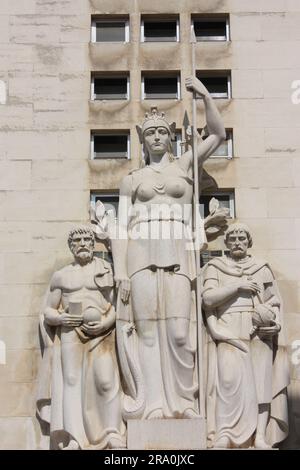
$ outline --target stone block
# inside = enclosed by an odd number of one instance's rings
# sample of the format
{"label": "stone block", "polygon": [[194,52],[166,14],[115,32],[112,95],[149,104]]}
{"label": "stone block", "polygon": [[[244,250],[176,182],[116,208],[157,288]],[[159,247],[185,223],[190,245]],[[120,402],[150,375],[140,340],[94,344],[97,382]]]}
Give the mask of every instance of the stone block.
{"label": "stone block", "polygon": [[[283,301],[283,308],[285,314],[295,312],[299,308],[300,298],[300,285],[299,281],[281,280],[277,282]],[[299,331],[299,340],[300,338],[300,329]]]}
{"label": "stone block", "polygon": [[38,73],[67,73],[84,72],[90,68],[89,65],[87,50],[87,45],[82,44],[72,45],[58,46],[50,44],[37,44],[34,49],[34,55],[35,71]]}
{"label": "stone block", "polygon": [[31,240],[32,250],[37,251],[53,252],[58,250],[62,251],[65,249],[67,254],[68,252],[67,239],[69,231],[74,227],[74,222],[46,222],[36,222],[31,225]]}
{"label": "stone block", "polygon": [[1,432],[0,450],[35,450],[37,447],[37,438],[33,420],[32,418],[20,417],[0,417],[0,434]]}
{"label": "stone block", "polygon": [[[87,122],[88,118],[88,103],[83,101],[70,101],[51,103],[46,100],[42,103],[41,103],[35,107],[34,120],[34,125],[37,129],[50,130],[56,130],[58,131],[66,129],[67,130],[82,126],[82,122]],[[50,108],[54,105],[54,109]]]}
{"label": "stone block", "polygon": [[148,420],[128,420],[127,424],[128,426],[127,444],[129,450],[158,450],[162,449],[167,450],[187,450],[202,449],[206,448],[206,433],[205,420],[200,418],[195,419],[166,419],[162,420],[158,419]]}
{"label": "stone block", "polygon": [[89,191],[71,191],[66,192],[62,189],[56,192],[50,191],[17,191],[5,193],[5,198],[0,201],[0,212],[7,220],[16,221],[38,221],[75,221],[79,221],[83,222],[88,220],[89,202]]}
{"label": "stone block", "polygon": [[[261,25],[262,21],[261,16],[259,11],[253,11],[252,9],[252,13],[246,12],[234,13],[230,15],[230,35],[232,41],[257,41],[261,40],[262,36],[262,27]],[[249,5],[249,11],[252,6],[252,1]]]}
{"label": "stone block", "polygon": [[91,21],[91,17],[89,14],[83,15],[72,15],[68,14],[60,17],[60,26],[59,43],[78,43],[87,44],[90,40]]}
{"label": "stone block", "polygon": [[0,70],[12,72],[11,71],[21,70],[24,71],[33,71],[33,45],[8,44],[0,44],[0,53],[1,59]]}
{"label": "stone block", "polygon": [[[54,44],[59,40],[60,25],[60,21],[59,17],[51,15],[27,15],[18,14],[20,15],[11,16],[10,23],[10,40],[12,43],[29,44]],[[18,10],[20,14],[23,10]]]}
{"label": "stone block", "polygon": [[274,41],[289,41],[293,40],[298,42],[300,38],[299,24],[300,20],[300,12],[286,13],[286,6],[282,12],[278,12],[277,14],[271,13],[267,13],[263,14],[261,18],[262,32],[262,40]]}
{"label": "stone block", "polygon": [[[53,272],[49,272],[45,284],[39,283],[41,284],[5,285],[0,285],[1,311],[1,317],[14,317],[23,316],[21,317],[38,315],[42,305],[43,298],[47,289],[47,285]],[[39,278],[35,280],[38,282]]]}
{"label": "stone block", "polygon": [[1,167],[0,180],[0,190],[26,190],[30,189],[31,183],[31,161],[8,161],[2,163]]}
{"label": "stone block", "polygon": [[3,148],[5,148],[9,159],[40,159],[58,158],[58,137],[59,133],[53,132],[30,130],[26,131],[9,131],[2,134],[3,140]]}
{"label": "stone block", "polygon": [[60,98],[64,100],[90,100],[90,72],[85,72],[83,73],[75,73],[67,74],[69,73],[59,75],[60,85]]}
{"label": "stone block", "polygon": [[32,162],[32,189],[42,190],[40,189],[49,190],[58,190],[62,189],[67,190],[82,189],[89,190],[88,166],[86,161],[80,160],[73,160],[44,160],[42,161],[36,160]]}
{"label": "stone block", "polygon": [[235,99],[251,99],[262,98],[263,96],[262,71],[258,70],[232,70],[232,97]]}
{"label": "stone block", "polygon": [[11,416],[20,417],[29,417],[33,415],[34,408],[35,384],[33,383],[7,383],[5,387],[1,386],[0,389],[0,417],[7,417]]}
{"label": "stone block", "polygon": [[64,256],[69,255],[67,247],[61,252],[52,252],[50,257],[48,252],[45,251],[28,253],[8,253],[4,255],[5,284],[12,285],[16,284],[47,283],[53,272],[55,264],[60,258],[62,253]]}
{"label": "stone block", "polygon": [[299,188],[300,186],[300,160],[299,155],[298,157],[294,157],[292,161],[293,177],[293,182],[295,187]]}
{"label": "stone block", "polygon": [[291,98],[294,91],[292,87],[293,82],[298,78],[300,81],[300,69],[295,69],[291,70],[278,70],[274,75],[274,71],[270,70],[266,71],[263,71],[263,94],[265,98],[283,98],[291,103]]}
{"label": "stone block", "polygon": [[4,14],[1,14],[0,17],[0,43],[9,43],[9,16]]}
{"label": "stone block", "polygon": [[62,3],[61,0],[34,0],[36,4],[35,9],[35,13],[45,15],[45,14],[54,15],[75,15],[86,14],[90,12],[90,8],[89,4],[80,0],[64,0]]}
{"label": "stone block", "polygon": [[58,133],[58,152],[59,158],[68,159],[82,159],[86,160],[90,154],[90,129],[70,129],[63,132]]}
{"label": "stone block", "polygon": [[[13,316],[9,317],[0,317],[1,333],[1,340],[5,343],[7,351],[11,349],[15,350],[16,349],[36,349],[39,347],[39,343],[38,328],[39,320],[38,316],[32,317],[28,316],[26,317],[18,316],[16,317]],[[0,386],[0,394],[2,388],[4,388]],[[9,406],[8,404],[4,406]],[[1,411],[0,414],[1,417]]]}
{"label": "stone block", "polygon": [[300,135],[294,127],[286,128],[283,133],[281,126],[280,127],[270,128],[265,128],[265,151],[267,155],[273,158],[275,157],[292,156],[297,157],[300,153]]}
{"label": "stone block", "polygon": [[261,256],[259,257],[264,257],[270,264],[275,275],[276,279],[280,280],[299,281],[300,276],[299,273],[300,256],[300,252],[296,250],[270,250],[265,252],[261,252]]}
{"label": "stone block", "polygon": [[27,127],[28,128],[32,127],[33,123],[33,111],[32,104],[24,104],[20,105],[9,105],[1,106],[0,125],[0,130],[22,130]]}
{"label": "stone block", "polygon": [[265,147],[265,130],[260,127],[255,127],[247,128],[241,127],[237,122],[237,125],[234,125],[233,137],[234,155],[239,158],[250,157],[259,157],[264,155]]}
{"label": "stone block", "polygon": [[275,218],[300,218],[300,207],[299,203],[300,193],[300,188],[271,188],[267,190],[267,197],[268,213],[268,217]]}
{"label": "stone block", "polygon": [[235,191],[236,213],[236,218],[260,218],[267,219],[267,196],[266,189],[262,188],[237,188]]}
{"label": "stone block", "polygon": [[33,99],[33,85],[32,72],[28,72],[14,72],[9,74],[9,104],[21,104],[32,103]]}
{"label": "stone block", "polygon": [[13,224],[4,222],[0,222],[0,243],[2,252],[27,252],[31,250],[31,235],[29,229]]}
{"label": "stone block", "polygon": [[254,246],[262,250],[267,250],[271,249],[275,250],[288,249],[293,250],[297,249],[298,238],[295,221],[294,219],[281,219],[277,218],[271,219],[269,218],[264,221],[254,218],[247,219],[246,217],[241,220],[248,225],[253,233],[253,240]]}
{"label": "stone block", "polygon": [[37,376],[40,354],[39,350],[31,350],[27,349],[17,350],[6,350],[6,364],[2,365],[1,366],[0,387],[4,387],[8,383],[23,383],[31,382],[35,380]]}

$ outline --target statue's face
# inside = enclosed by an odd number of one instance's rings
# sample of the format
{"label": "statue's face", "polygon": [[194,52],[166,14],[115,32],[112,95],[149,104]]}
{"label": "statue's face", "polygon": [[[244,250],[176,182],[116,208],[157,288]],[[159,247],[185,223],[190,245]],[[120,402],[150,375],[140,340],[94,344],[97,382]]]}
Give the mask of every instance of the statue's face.
{"label": "statue's face", "polygon": [[243,231],[234,231],[228,235],[226,243],[227,246],[230,251],[230,255],[234,258],[239,259],[244,258],[247,254],[247,250],[249,246],[249,242],[247,234]]}
{"label": "statue's face", "polygon": [[88,234],[77,234],[75,233],[72,238],[70,245],[71,252],[72,252],[76,260],[82,263],[88,262],[92,259],[93,255],[94,243],[94,239]]}
{"label": "statue's face", "polygon": [[165,154],[168,150],[170,146],[171,138],[167,128],[165,127],[151,127],[146,130],[143,135],[144,139],[144,142],[149,154],[161,155]]}

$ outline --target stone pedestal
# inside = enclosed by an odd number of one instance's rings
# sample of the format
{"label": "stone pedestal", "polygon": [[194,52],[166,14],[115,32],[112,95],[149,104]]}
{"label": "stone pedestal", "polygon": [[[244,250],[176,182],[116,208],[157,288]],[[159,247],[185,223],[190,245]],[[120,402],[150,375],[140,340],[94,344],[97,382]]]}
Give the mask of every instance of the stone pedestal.
{"label": "stone pedestal", "polygon": [[128,420],[128,428],[127,443],[128,449],[133,450],[194,450],[206,448],[206,426],[205,419],[199,418],[194,419],[164,419],[142,420]]}

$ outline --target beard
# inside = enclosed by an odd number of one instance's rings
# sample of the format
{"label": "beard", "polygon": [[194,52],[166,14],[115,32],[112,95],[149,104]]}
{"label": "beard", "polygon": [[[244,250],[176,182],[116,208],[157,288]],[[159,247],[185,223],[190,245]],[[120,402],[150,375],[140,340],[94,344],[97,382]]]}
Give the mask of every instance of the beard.
{"label": "beard", "polygon": [[73,253],[75,258],[80,264],[85,263],[83,264],[87,263],[92,260],[93,256],[93,251],[91,250],[82,250],[76,253]]}

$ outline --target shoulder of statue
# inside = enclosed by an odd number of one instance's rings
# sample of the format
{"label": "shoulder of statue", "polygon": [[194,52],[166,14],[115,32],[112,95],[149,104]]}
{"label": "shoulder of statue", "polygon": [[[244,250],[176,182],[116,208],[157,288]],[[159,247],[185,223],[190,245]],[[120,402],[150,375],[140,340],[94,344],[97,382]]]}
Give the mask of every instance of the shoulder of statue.
{"label": "shoulder of statue", "polygon": [[229,261],[227,256],[223,256],[221,257],[217,257],[211,260],[207,263],[207,266],[212,266],[218,269],[224,269],[224,267],[229,266]]}
{"label": "shoulder of statue", "polygon": [[249,271],[249,273],[254,273],[264,268],[272,272],[272,271],[267,261],[254,257],[251,256],[248,262],[247,271]]}
{"label": "shoulder of statue", "polygon": [[65,278],[72,269],[73,264],[70,264],[65,266],[59,270],[55,271],[52,276],[50,286],[52,290],[58,288],[62,287],[64,278]]}
{"label": "shoulder of statue", "polygon": [[109,287],[113,287],[114,283],[112,266],[108,261],[104,260],[101,258],[94,258],[95,264],[95,273],[94,277],[95,283],[99,288]]}

